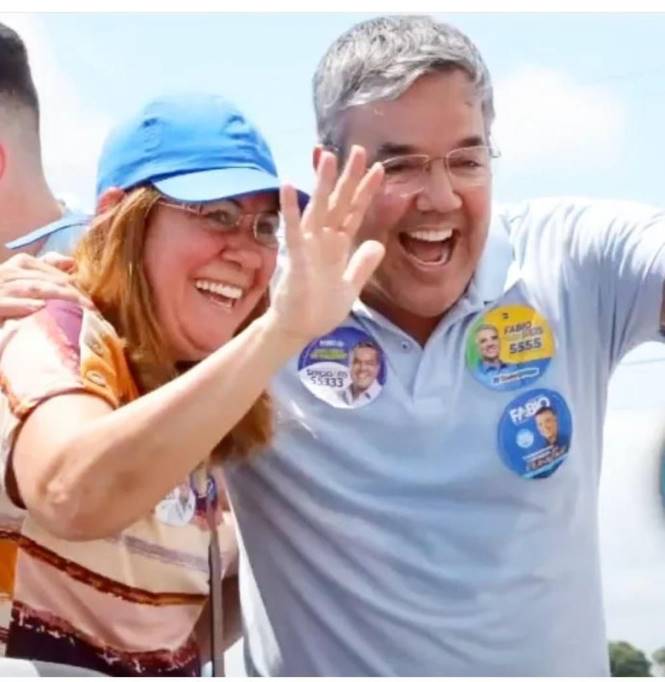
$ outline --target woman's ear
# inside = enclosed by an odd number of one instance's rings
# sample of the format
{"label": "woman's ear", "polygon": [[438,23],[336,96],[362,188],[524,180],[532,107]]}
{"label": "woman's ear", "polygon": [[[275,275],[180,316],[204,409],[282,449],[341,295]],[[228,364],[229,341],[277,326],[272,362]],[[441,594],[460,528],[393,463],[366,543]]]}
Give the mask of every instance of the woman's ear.
{"label": "woman's ear", "polygon": [[98,198],[96,209],[96,214],[101,214],[115,206],[123,199],[126,194],[124,190],[116,187],[112,187],[103,192],[103,194]]}

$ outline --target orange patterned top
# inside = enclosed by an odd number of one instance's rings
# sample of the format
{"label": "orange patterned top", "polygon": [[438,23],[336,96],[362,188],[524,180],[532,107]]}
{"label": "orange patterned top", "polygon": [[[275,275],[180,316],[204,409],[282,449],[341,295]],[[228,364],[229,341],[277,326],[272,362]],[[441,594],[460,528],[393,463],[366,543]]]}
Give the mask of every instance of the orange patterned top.
{"label": "orange patterned top", "polygon": [[[169,494],[151,512],[114,537],[82,542],[61,540],[40,527],[25,510],[12,502],[3,484],[0,488],[0,655],[31,658],[91,668],[110,675],[200,675],[198,649],[193,632],[209,591],[207,555],[210,535],[206,514],[206,499],[218,506],[217,518],[223,519],[217,494],[220,471],[207,471],[202,465]],[[5,323],[0,336],[0,459],[4,473],[20,426],[34,408],[49,397],[81,390],[101,397],[116,409],[139,396],[125,358],[122,343],[112,326],[97,313],[63,301],[52,301],[31,317]],[[223,571],[236,560],[236,544],[231,524],[223,522],[219,527]]]}

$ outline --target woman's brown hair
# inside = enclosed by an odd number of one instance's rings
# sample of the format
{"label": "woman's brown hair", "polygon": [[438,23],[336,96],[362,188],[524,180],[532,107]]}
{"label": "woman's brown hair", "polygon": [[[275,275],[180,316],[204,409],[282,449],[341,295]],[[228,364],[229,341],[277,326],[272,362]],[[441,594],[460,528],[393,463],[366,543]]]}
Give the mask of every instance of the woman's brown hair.
{"label": "woman's brown hair", "polygon": [[[153,187],[143,187],[131,191],[118,203],[96,217],[76,248],[74,256],[77,263],[76,284],[88,294],[105,319],[111,323],[125,344],[125,354],[141,395],[147,393],[175,378],[186,370],[169,356],[164,346],[158,322],[155,316],[152,292],[143,267],[143,254],[149,214],[161,196]],[[264,392],[239,422],[214,450],[216,456],[225,457],[231,454],[245,456],[252,450],[266,444],[272,435],[272,408],[269,396]],[[236,333],[240,331],[265,311],[268,302],[267,293]]]}

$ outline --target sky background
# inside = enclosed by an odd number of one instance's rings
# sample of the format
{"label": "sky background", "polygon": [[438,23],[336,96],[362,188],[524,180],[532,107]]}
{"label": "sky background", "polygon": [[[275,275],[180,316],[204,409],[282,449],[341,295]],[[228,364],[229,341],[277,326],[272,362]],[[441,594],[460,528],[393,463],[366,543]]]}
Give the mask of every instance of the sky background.
{"label": "sky background", "polygon": [[[311,184],[311,149],[316,137],[310,94],[311,76],[325,49],[342,31],[372,14],[88,14],[0,14],[0,19],[20,32],[28,46],[42,106],[42,133],[47,176],[57,194],[84,209],[94,204],[95,163],[104,136],[111,124],[135,110],[147,98],[167,92],[202,90],[223,94],[234,100],[257,123],[271,143],[282,176],[308,190]],[[493,137],[503,155],[495,167],[495,199],[505,201],[559,194],[628,199],[665,206],[665,14],[456,14],[435,15],[463,29],[478,44],[493,75],[497,116]],[[628,640],[650,652],[665,643],[665,524],[658,488],[658,470],[665,434],[665,351],[652,344],[636,351],[618,371],[611,386],[600,521],[609,637]],[[231,672],[238,671],[235,653]]]}

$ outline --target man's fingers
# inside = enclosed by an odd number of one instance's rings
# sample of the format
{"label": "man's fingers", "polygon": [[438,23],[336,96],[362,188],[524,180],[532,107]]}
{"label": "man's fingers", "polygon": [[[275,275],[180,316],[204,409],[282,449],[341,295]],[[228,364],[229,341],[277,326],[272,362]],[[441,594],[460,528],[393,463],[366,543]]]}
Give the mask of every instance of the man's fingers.
{"label": "man's fingers", "polygon": [[68,300],[89,308],[94,306],[87,296],[70,284],[63,284],[42,279],[24,279],[13,281],[0,286],[0,301],[11,299],[39,300],[56,299]]}
{"label": "man's fingers", "polygon": [[14,268],[22,270],[33,270],[50,271],[54,269],[54,267],[41,259],[25,253],[20,253],[8,259],[2,266],[2,268]]}
{"label": "man's fingers", "polygon": [[44,301],[30,299],[10,298],[0,297],[0,323],[8,319],[14,319],[24,317],[37,311],[44,306]]}
{"label": "man's fingers", "polygon": [[378,266],[384,256],[385,250],[384,246],[376,240],[367,240],[361,244],[353,254],[350,259],[344,274],[344,279],[352,283],[358,295]]}
{"label": "man's fingers", "polygon": [[67,273],[71,273],[74,269],[76,264],[73,258],[54,252],[49,252],[38,258],[44,263]]}
{"label": "man's fingers", "polygon": [[47,282],[67,285],[72,281],[71,276],[66,273],[51,266],[46,266],[46,270],[29,269],[8,267],[6,263],[0,266],[0,288],[12,287],[14,282]]}
{"label": "man's fingers", "polygon": [[69,280],[69,275],[62,269],[40,259],[27,254],[16,254],[0,265],[0,281],[33,277],[44,277],[45,275],[51,279],[64,282]]}

